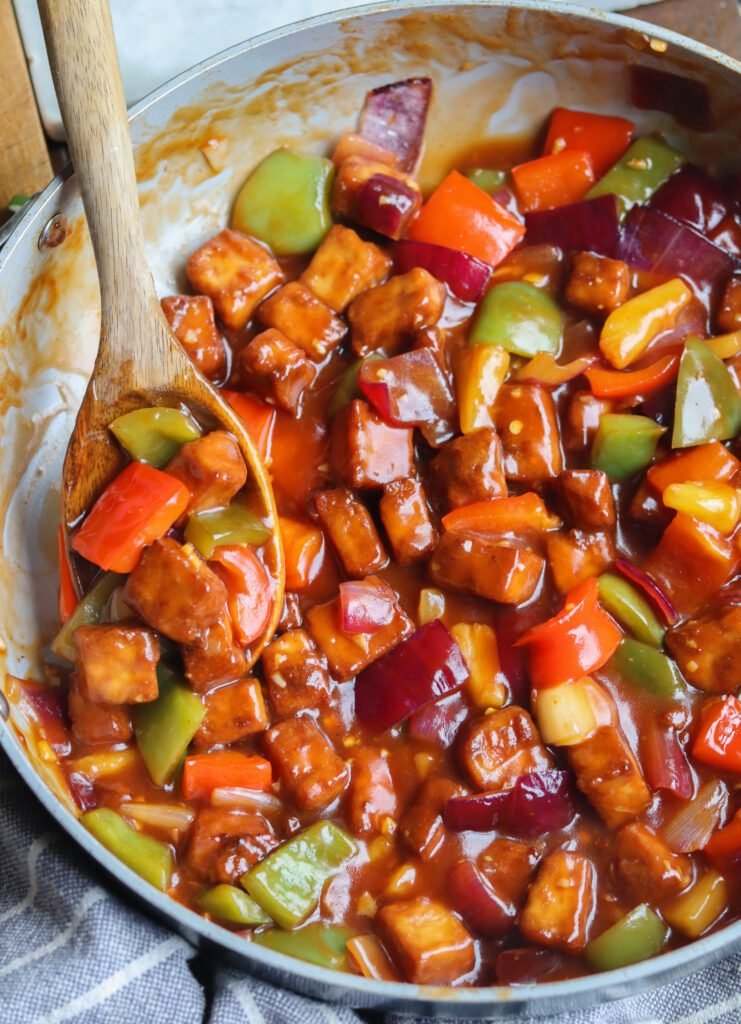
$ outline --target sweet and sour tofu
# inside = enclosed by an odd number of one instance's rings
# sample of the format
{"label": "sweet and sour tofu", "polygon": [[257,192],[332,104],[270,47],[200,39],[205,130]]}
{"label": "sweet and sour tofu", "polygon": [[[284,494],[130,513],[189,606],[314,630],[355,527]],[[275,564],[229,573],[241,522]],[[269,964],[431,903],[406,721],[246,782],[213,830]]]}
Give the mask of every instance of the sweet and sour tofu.
{"label": "sweet and sour tofu", "polygon": [[160,654],[160,645],[157,637],[151,630],[132,625],[89,625],[79,627],[74,634],[78,688],[81,696],[92,703],[129,704],[151,702],[159,695],[156,669]]}
{"label": "sweet and sour tofu", "polygon": [[430,466],[430,474],[436,488],[443,497],[448,510],[488,499],[507,496],[507,487],[504,472],[502,443],[496,431],[490,428],[483,428],[449,441],[434,458]]}
{"label": "sweet and sour tofu", "polygon": [[256,313],[262,323],[279,331],[314,362],[320,362],[339,345],[347,332],[346,324],[305,285],[296,280],[285,285],[262,303]]}
{"label": "sweet and sour tofu", "polygon": [[351,761],[351,774],[347,800],[347,814],[354,832],[359,835],[369,835],[387,831],[389,820],[395,824],[399,808],[399,801],[389,765],[389,759],[380,749],[373,747],[360,747],[353,750]]}
{"label": "sweet and sour tofu", "polygon": [[186,485],[192,496],[187,511],[189,513],[226,506],[244,485],[247,478],[247,467],[238,445],[234,438],[225,431],[217,430],[185,444],[168,464],[165,471]]}
{"label": "sweet and sour tofu", "polygon": [[205,715],[193,739],[195,747],[208,747],[216,745],[228,745],[265,730],[268,724],[268,716],[265,701],[259,681],[254,678],[247,678],[213,689],[204,696]]}
{"label": "sweet and sour tofu", "polygon": [[497,790],[509,787],[522,775],[551,768],[553,764],[551,756],[543,743],[529,712],[514,706],[498,710],[479,719],[465,734],[459,747],[462,764],[473,784],[480,790]]}
{"label": "sweet and sour tofu", "polygon": [[617,836],[616,855],[616,871],[636,899],[651,903],[662,902],[676,895],[687,887],[693,879],[693,870],[691,861],[687,856],[673,852],[665,842],[641,823],[633,822],[621,828]]}
{"label": "sweet and sour tofu", "polygon": [[315,367],[302,350],[277,329],[270,328],[255,337],[240,354],[239,363],[241,371],[254,391],[267,401],[292,413],[300,413],[304,393],[315,379]]}
{"label": "sweet and sour tofu", "polygon": [[182,652],[185,676],[193,689],[198,692],[205,691],[213,687],[238,680],[245,674],[247,666],[244,652],[236,641],[231,618],[225,608],[216,622],[204,631],[201,642],[203,646],[184,646]]}
{"label": "sweet and sour tofu", "polygon": [[352,300],[364,292],[382,283],[390,271],[392,263],[390,256],[374,243],[365,241],[353,230],[341,225],[334,225],[319,246],[299,280],[336,313],[342,313]]}
{"label": "sweet and sour tofu", "polygon": [[348,767],[338,755],[310,717],[302,716],[281,721],[266,732],[264,742],[267,754],[279,779],[301,810],[314,810],[325,807],[336,799],[346,787],[349,775]]}
{"label": "sweet and sour tofu", "polygon": [[542,557],[529,549],[466,533],[448,532],[443,534],[433,551],[428,567],[431,578],[441,587],[472,593],[496,602],[516,605],[528,600],[534,593],[541,579],[545,563]]}
{"label": "sweet and sour tofu", "polygon": [[564,467],[555,404],[550,392],[539,386],[519,384],[515,385],[503,385],[499,391],[495,409],[495,423],[502,441],[504,456],[504,471],[507,479],[527,484],[537,484],[558,476]]}
{"label": "sweet and sour tofu", "polygon": [[565,297],[571,304],[588,313],[598,315],[606,315],[626,301],[630,292],[631,278],[630,269],[626,263],[588,252],[579,252],[574,255],[570,275],[566,286]]}
{"label": "sweet and sour tofu", "polygon": [[411,900],[388,904],[379,911],[377,921],[382,938],[406,980],[418,985],[450,985],[463,979],[473,970],[475,963],[474,941],[460,920],[447,906],[437,900],[421,897]]}
{"label": "sweet and sour tofu", "polygon": [[741,605],[730,604],[696,619],[689,620],[667,633],[666,644],[687,681],[696,687],[709,693],[731,693],[737,691],[741,677]]}
{"label": "sweet and sour tofu", "polygon": [[331,460],[334,470],[348,486],[356,488],[378,488],[398,480],[414,476],[413,432],[411,428],[390,426],[365,402],[359,399],[353,401],[334,416],[331,431]]}
{"label": "sweet and sour tofu", "polygon": [[226,351],[224,341],[215,323],[213,302],[208,296],[202,295],[191,296],[185,295],[177,295],[161,299],[161,306],[173,333],[189,357],[204,376],[213,381],[222,381],[226,373]]}
{"label": "sweet and sour tofu", "polygon": [[68,693],[68,710],[73,738],[80,743],[93,745],[102,743],[115,744],[128,742],[133,737],[133,730],[130,710],[126,705],[97,703],[88,699],[81,694],[75,678]]}
{"label": "sweet and sour tofu", "polygon": [[344,487],[318,493],[315,498],[317,514],[347,574],[354,577],[363,577],[384,567],[388,562],[388,557],[369,512],[353,492]]}
{"label": "sweet and sour tofu", "polygon": [[602,470],[586,469],[568,469],[561,473],[556,482],[557,491],[573,523],[577,528],[587,530],[604,530],[613,527],[616,521],[615,503],[607,475]]}
{"label": "sweet and sour tofu", "polygon": [[581,952],[587,943],[589,936],[589,929],[596,907],[597,874],[592,862],[583,854],[557,849],[545,858],[531,887],[520,921],[520,929],[525,937],[535,943],[573,954]]}
{"label": "sweet and sour tofu", "polygon": [[600,727],[586,740],[568,747],[568,758],[579,788],[610,827],[619,827],[636,817],[650,803],[651,793],[633,753],[619,725],[613,724]]}
{"label": "sweet and sour tofu", "polygon": [[278,843],[272,826],[262,814],[222,808],[206,807],[199,810],[190,832],[187,854],[187,861],[192,870],[204,881],[213,884],[237,884],[240,878],[254,865],[264,858]]}
{"label": "sweet and sour tofu", "polygon": [[379,506],[380,517],[389,540],[395,560],[402,565],[407,565],[426,557],[432,549],[437,538],[437,532],[432,524],[424,490],[417,479],[407,478],[386,485]]}
{"label": "sweet and sour tofu", "polygon": [[424,861],[434,858],[442,846],[446,836],[446,830],[442,816],[443,808],[449,799],[465,795],[465,788],[448,778],[435,777],[426,779],[401,821],[401,833],[408,846]]}
{"label": "sweet and sour tofu", "polygon": [[556,590],[565,595],[579,584],[592,577],[598,577],[610,567],[615,557],[615,545],[611,534],[604,531],[593,531],[574,529],[566,533],[555,533],[548,537],[546,546],[548,563]]}
{"label": "sweet and sour tofu", "polygon": [[360,294],[349,306],[347,315],[351,330],[352,349],[361,358],[382,347],[387,356],[393,355],[412,343],[417,333],[436,324],[442,313],[445,301],[445,287],[423,268],[415,268],[406,273],[392,277],[385,283]]}
{"label": "sweet and sour tofu", "polygon": [[291,716],[304,709],[316,708],[326,703],[329,696],[329,681],[326,662],[307,631],[302,628],[289,630],[272,641],[265,649],[262,656],[262,665],[267,687],[269,701],[276,714],[282,718]]}

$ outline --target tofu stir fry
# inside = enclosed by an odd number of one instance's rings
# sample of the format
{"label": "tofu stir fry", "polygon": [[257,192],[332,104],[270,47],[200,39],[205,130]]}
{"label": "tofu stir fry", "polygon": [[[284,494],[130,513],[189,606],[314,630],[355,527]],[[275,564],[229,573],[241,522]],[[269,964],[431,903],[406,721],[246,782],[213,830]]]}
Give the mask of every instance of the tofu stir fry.
{"label": "tofu stir fry", "polygon": [[[243,183],[228,225],[191,254],[184,269],[190,291],[161,300],[176,339],[244,421],[272,476],[280,515],[277,525],[255,515],[245,461],[229,433],[205,430],[186,409],[143,408],[110,423],[127,461],[62,547],[59,631],[46,680],[14,682],[92,835],[147,882],[249,942],[334,970],[424,985],[523,984],[624,967],[696,938],[738,917],[741,868],[741,526],[741,209],[738,186],[695,165],[660,136],[640,136],[627,118],[557,108],[527,156],[514,166],[461,158],[427,196],[416,182],[433,82],[415,78],[369,92],[356,131],[343,134],[328,157],[285,147],[267,156]],[[271,616],[276,590],[261,549],[278,528],[286,559],[286,596],[278,631],[250,672],[250,648]],[[80,596],[72,585],[68,555],[83,565],[90,587]]]}

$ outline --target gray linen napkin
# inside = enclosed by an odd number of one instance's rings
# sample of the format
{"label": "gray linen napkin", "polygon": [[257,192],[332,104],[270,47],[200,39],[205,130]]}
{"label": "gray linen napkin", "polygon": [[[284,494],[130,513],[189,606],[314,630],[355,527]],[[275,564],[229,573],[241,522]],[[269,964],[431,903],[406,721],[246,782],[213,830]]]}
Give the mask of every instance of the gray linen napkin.
{"label": "gray linen napkin", "polygon": [[[295,996],[232,970],[218,969],[202,961],[188,943],[133,909],[107,890],[105,878],[93,863],[51,819],[26,788],[4,755],[0,752],[0,1024],[297,1024],[364,1024],[368,1019],[384,1024],[402,1024],[402,1018],[360,1013]],[[622,1001],[560,1017],[538,1018],[539,1024],[737,1024],[741,1019],[741,954],[664,988]]]}

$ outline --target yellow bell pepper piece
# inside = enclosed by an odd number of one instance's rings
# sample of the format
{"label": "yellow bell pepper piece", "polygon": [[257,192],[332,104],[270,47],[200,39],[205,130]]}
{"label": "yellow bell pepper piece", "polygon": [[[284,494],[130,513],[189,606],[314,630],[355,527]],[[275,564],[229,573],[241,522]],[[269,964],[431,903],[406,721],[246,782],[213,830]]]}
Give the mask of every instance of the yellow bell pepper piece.
{"label": "yellow bell pepper piece", "polygon": [[469,678],[465,688],[468,695],[476,707],[483,709],[502,707],[507,699],[508,691],[506,682],[501,670],[496,634],[490,626],[480,623],[460,623],[453,626],[450,632],[460,648],[469,670]]}
{"label": "yellow bell pepper piece", "polygon": [[726,880],[716,871],[711,870],[706,873],[689,889],[661,908],[664,917],[672,927],[693,939],[698,937],[714,924],[730,904],[731,895]]}
{"label": "yellow bell pepper piece", "polygon": [[469,434],[480,427],[494,427],[494,406],[499,390],[507,375],[511,356],[504,348],[494,345],[473,345],[457,352],[455,360],[455,389],[459,409],[460,425],[463,434]]}
{"label": "yellow bell pepper piece", "polygon": [[663,492],[663,501],[666,506],[689,515],[699,521],[707,524],[726,535],[734,529],[741,517],[741,497],[738,490],[727,483],[703,481],[686,482],[670,484]]}
{"label": "yellow bell pepper piece", "polygon": [[607,361],[617,369],[624,369],[640,357],[654,338],[675,325],[678,315],[692,299],[692,292],[680,278],[676,278],[649,290],[629,300],[609,314],[603,326],[599,343],[600,350]]}
{"label": "yellow bell pepper piece", "polygon": [[720,358],[724,360],[730,359],[741,353],[741,330],[707,339],[706,342],[707,346]]}

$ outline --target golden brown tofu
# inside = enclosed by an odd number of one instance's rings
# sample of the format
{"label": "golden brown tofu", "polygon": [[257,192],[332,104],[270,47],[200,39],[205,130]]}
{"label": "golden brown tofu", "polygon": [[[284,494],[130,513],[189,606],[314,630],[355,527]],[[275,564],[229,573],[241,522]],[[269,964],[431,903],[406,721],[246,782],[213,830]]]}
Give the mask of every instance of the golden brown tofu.
{"label": "golden brown tofu", "polygon": [[315,498],[316,509],[321,523],[329,537],[347,574],[353,577],[363,577],[384,567],[388,562],[388,557],[369,512],[352,491],[343,488],[318,493]]}
{"label": "golden brown tofu", "polygon": [[317,708],[326,703],[330,693],[328,673],[325,660],[305,629],[291,629],[272,641],[264,650],[262,656],[262,666],[271,706],[280,718],[289,717],[304,709]]}
{"label": "golden brown tofu", "polygon": [[612,410],[612,403],[604,399],[597,398],[589,392],[578,391],[574,393],[567,407],[565,421],[564,441],[568,449],[579,452],[584,452],[590,449],[602,415]]}
{"label": "golden brown tofu", "polygon": [[81,695],[75,679],[68,695],[68,711],[73,739],[81,743],[93,745],[99,743],[126,743],[133,737],[130,709],[125,706],[94,703]]}
{"label": "golden brown tofu", "polygon": [[388,759],[379,749],[372,747],[361,747],[353,750],[351,762],[351,773],[346,812],[354,835],[369,835],[387,831],[389,821],[395,823],[399,808],[398,798],[390,770]]}
{"label": "golden brown tofu", "polygon": [[196,440],[184,444],[179,451],[165,468],[166,472],[185,484],[192,496],[187,510],[188,514],[198,511],[226,506],[244,485],[247,478],[247,468],[238,445],[232,436],[224,431],[219,430],[208,433]]}
{"label": "golden brown tofu", "polygon": [[443,496],[448,510],[477,502],[508,495],[504,471],[502,443],[496,431],[490,428],[482,428],[447,443],[435,457],[430,466],[431,478]]}
{"label": "golden brown tofu", "polygon": [[239,363],[242,374],[246,377],[252,389],[268,402],[282,408],[291,413],[300,413],[304,393],[311,385],[315,377],[315,368],[302,349],[292,343],[280,331],[270,328],[255,337],[240,354]]}
{"label": "golden brown tofu", "polygon": [[534,844],[502,837],[496,839],[484,849],[477,860],[477,864],[503,905],[511,908],[513,918],[523,905],[540,856],[539,848]]}
{"label": "golden brown tofu", "polygon": [[615,503],[607,475],[602,470],[584,469],[569,469],[563,471],[557,479],[557,490],[575,526],[581,529],[605,530],[613,527],[616,520]]}
{"label": "golden brown tofu", "polygon": [[417,479],[408,478],[403,480],[396,481],[386,486],[379,506],[380,517],[389,540],[396,562],[402,565],[410,564],[427,556],[433,548],[437,538],[437,533],[431,522],[424,489]]}
{"label": "golden brown tofu", "polygon": [[160,655],[159,638],[149,630],[135,625],[83,625],[75,631],[73,638],[76,649],[76,667],[79,692],[85,699],[94,703],[117,704],[145,703],[155,700],[159,694],[156,670]]}
{"label": "golden brown tofu", "polygon": [[406,981],[421,985],[451,985],[464,979],[475,967],[475,948],[472,938],[458,917],[441,902],[423,897],[385,905],[378,913],[377,922],[382,940]]}
{"label": "golden brown tofu", "polygon": [[718,329],[722,332],[730,333],[741,330],[741,275],[736,274],[731,277],[726,285],[716,318]]}
{"label": "golden brown tofu", "polygon": [[351,330],[352,349],[357,356],[363,357],[382,347],[387,356],[394,355],[412,343],[417,333],[436,324],[442,313],[445,301],[445,286],[422,268],[415,268],[402,275],[396,275],[384,283],[361,294],[350,304],[347,315]]}
{"label": "golden brown tofu", "polygon": [[262,814],[251,812],[207,807],[199,810],[191,830],[186,856],[187,865],[205,882],[211,883],[236,884],[249,869],[264,858],[278,843],[272,826]]}
{"label": "golden brown tofu", "polygon": [[345,789],[349,776],[348,766],[336,753],[327,739],[310,717],[302,716],[285,720],[273,726],[265,735],[265,749],[276,774],[300,810],[313,810],[325,807],[334,801]]}
{"label": "golden brown tofu", "polygon": [[218,316],[228,328],[240,330],[246,326],[259,302],[285,280],[279,265],[266,248],[240,232],[226,228],[193,253],[187,262],[186,271],[189,282],[195,291],[211,298]]}
{"label": "golden brown tofu", "polygon": [[566,299],[573,305],[590,314],[605,315],[625,302],[629,294],[631,282],[631,273],[628,265],[621,261],[586,252],[579,252],[574,255],[565,293]]}
{"label": "golden brown tofu", "polygon": [[161,306],[173,333],[193,363],[204,376],[213,381],[222,381],[226,374],[226,354],[225,343],[215,323],[213,302],[208,296],[202,295],[193,296],[178,295],[161,299]]}
{"label": "golden brown tofu", "polygon": [[449,345],[449,333],[445,328],[434,326],[422,330],[417,333],[411,348],[412,351],[421,351],[427,349],[434,354],[450,385],[452,385],[451,351]]}
{"label": "golden brown tofu", "polygon": [[432,777],[427,779],[402,817],[401,832],[406,842],[424,862],[430,860],[441,850],[447,833],[442,816],[443,808],[449,799],[465,795],[466,791],[462,786],[447,778]]}
{"label": "golden brown tofu", "polygon": [[389,274],[392,264],[391,257],[375,244],[365,241],[352,229],[335,224],[321,243],[299,280],[323,302],[337,313],[342,313],[352,300],[365,291],[382,283]]}
{"label": "golden brown tofu", "polygon": [[603,726],[596,730],[588,739],[567,748],[567,756],[575,774],[578,786],[609,827],[618,827],[632,820],[650,803],[651,793],[625,737],[617,724]]}
{"label": "golden brown tofu", "polygon": [[276,632],[280,634],[299,627],[303,620],[303,616],[299,594],[292,591],[285,591],[283,609],[277,628]]}
{"label": "golden brown tofu", "polygon": [[542,577],[545,561],[541,556],[526,548],[518,548],[506,543],[469,534],[449,532],[442,535],[434,550],[428,566],[429,575],[439,586],[470,593],[505,604],[519,604],[529,599],[535,591]]}
{"label": "golden brown tofu", "polygon": [[201,647],[206,645],[207,631],[225,612],[227,592],[223,583],[195,551],[192,545],[181,545],[172,538],[166,537],[155,542],[145,550],[138,565],[128,578],[124,590],[124,600],[143,620],[161,633],[180,643]]}
{"label": "golden brown tofu", "polygon": [[573,954],[580,953],[588,942],[590,924],[595,913],[597,876],[593,863],[582,854],[557,849],[546,857],[531,887],[520,922],[520,930],[526,938],[535,943]]}
{"label": "golden brown tofu", "polygon": [[486,715],[476,721],[474,725],[466,731],[459,746],[460,754],[464,768],[476,787],[485,790],[498,790],[509,787],[522,775],[554,767],[551,755],[543,744],[539,733],[529,713],[519,707],[511,706]]}
{"label": "golden brown tofu", "polygon": [[552,533],[547,540],[547,559],[555,586],[559,593],[565,594],[582,582],[592,577],[599,576],[609,568],[615,557],[615,545],[611,534],[604,532],[597,532],[575,529],[565,533]]}
{"label": "golden brown tofu", "polygon": [[662,839],[640,823],[634,822],[623,827],[617,835],[616,856],[616,867],[618,875],[636,899],[654,904],[660,903],[676,895],[688,886],[693,878],[692,862],[687,856],[673,852]]}
{"label": "golden brown tofu", "polygon": [[232,622],[227,612],[223,611],[215,623],[204,631],[203,640],[203,647],[182,647],[182,653],[185,675],[191,686],[198,693],[213,687],[238,680],[246,673],[247,665],[244,653],[235,640]]}
{"label": "golden brown tofu", "polygon": [[395,605],[392,620],[372,634],[353,635],[344,633],[341,628],[340,601],[339,597],[327,603],[313,606],[306,614],[307,628],[326,657],[333,676],[340,681],[349,679],[396,645],[414,631],[414,624],[399,605]]}
{"label": "golden brown tofu", "polygon": [[686,680],[694,686],[709,693],[735,693],[738,688],[741,662],[741,606],[730,605],[699,618],[688,621],[668,632],[666,638],[667,647],[677,662]]}
{"label": "golden brown tofu", "polygon": [[347,326],[333,311],[304,285],[297,281],[292,281],[282,287],[260,305],[257,314],[262,323],[281,332],[294,344],[304,351],[315,362],[320,362],[339,345],[347,332]]}
{"label": "golden brown tofu", "polygon": [[390,426],[363,400],[355,400],[334,416],[332,424],[330,457],[334,470],[348,486],[356,488],[377,488],[414,474],[413,429]]}
{"label": "golden brown tofu", "polygon": [[250,735],[264,731],[268,725],[268,716],[265,701],[259,681],[253,678],[246,678],[212,690],[203,697],[206,713],[193,739],[194,746],[201,748],[234,743]]}
{"label": "golden brown tofu", "polygon": [[382,162],[373,157],[369,159],[363,155],[354,154],[349,156],[340,163],[335,174],[331,203],[333,212],[337,215],[351,219],[356,217],[359,197],[365,184],[376,175],[383,175],[399,181],[419,197],[418,202],[409,210],[408,221],[421,205],[422,198],[419,186],[413,178],[384,161]]}
{"label": "golden brown tofu", "polygon": [[528,484],[539,483],[559,475],[564,468],[556,410],[552,395],[542,387],[531,385],[503,385],[499,390],[495,410],[495,423],[500,435],[504,452],[504,471],[507,479]]}

